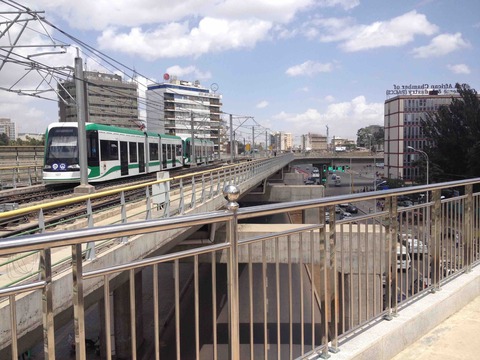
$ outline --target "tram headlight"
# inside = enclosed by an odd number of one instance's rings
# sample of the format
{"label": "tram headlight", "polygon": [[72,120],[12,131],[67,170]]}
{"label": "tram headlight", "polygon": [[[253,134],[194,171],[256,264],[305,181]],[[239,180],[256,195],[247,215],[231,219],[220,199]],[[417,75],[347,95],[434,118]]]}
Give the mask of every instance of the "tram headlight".
{"label": "tram headlight", "polygon": [[50,165],[44,165],[44,168],[42,169],[47,170],[51,170],[52,168],[52,166]]}
{"label": "tram headlight", "polygon": [[68,165],[67,169],[72,170],[80,170],[80,165],[78,164],[71,164],[73,165]]}

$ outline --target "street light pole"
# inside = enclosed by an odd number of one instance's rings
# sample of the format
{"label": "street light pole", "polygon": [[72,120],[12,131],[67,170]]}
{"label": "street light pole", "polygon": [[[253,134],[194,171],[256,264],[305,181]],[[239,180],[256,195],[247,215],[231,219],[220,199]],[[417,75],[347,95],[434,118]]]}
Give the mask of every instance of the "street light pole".
{"label": "street light pole", "polygon": [[[407,146],[407,148],[416,152],[420,153],[424,155],[426,159],[426,184],[429,185],[429,157],[427,153],[422,150],[416,149],[411,146]],[[428,204],[429,200],[429,195],[427,190],[426,197],[426,201]]]}

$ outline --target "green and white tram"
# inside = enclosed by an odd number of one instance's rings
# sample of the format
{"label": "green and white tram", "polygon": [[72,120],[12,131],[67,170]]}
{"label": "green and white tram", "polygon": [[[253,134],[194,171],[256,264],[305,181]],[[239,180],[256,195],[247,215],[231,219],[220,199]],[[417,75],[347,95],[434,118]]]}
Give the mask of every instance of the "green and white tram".
{"label": "green and white tram", "polygon": [[[86,123],[88,182],[99,182],[126,177],[134,176],[183,166],[183,142],[180,137],[106,125]],[[78,144],[78,123],[74,122],[51,123],[46,130],[43,181],[48,184],[65,183],[80,183],[80,172]]]}
{"label": "green and white tram", "polygon": [[[214,158],[214,145],[213,141],[199,138],[195,138],[193,146],[195,150],[195,163],[196,165],[213,162]],[[194,161],[192,155],[192,140],[190,137],[184,140],[184,161],[185,165],[191,165]]]}

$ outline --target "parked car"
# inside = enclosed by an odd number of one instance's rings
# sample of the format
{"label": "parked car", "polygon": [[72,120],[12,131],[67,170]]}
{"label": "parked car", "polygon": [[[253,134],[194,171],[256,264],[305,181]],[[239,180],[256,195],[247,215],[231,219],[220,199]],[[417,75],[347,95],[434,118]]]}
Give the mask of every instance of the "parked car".
{"label": "parked car", "polygon": [[347,218],[351,218],[352,216],[352,214],[346,211],[344,211],[341,215],[342,219]]}

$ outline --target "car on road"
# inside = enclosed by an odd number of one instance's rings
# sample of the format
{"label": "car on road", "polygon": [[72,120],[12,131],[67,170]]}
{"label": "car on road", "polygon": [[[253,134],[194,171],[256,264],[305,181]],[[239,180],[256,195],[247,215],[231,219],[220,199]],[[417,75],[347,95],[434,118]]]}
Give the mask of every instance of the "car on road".
{"label": "car on road", "polygon": [[422,256],[428,252],[427,244],[425,244],[420,240],[416,238],[410,234],[402,234],[402,244],[407,247],[408,252],[414,256]]}
{"label": "car on road", "polygon": [[304,183],[306,185],[317,185],[319,183],[318,179],[312,178],[314,177],[310,177],[306,179]]}
{"label": "car on road", "polygon": [[352,216],[352,214],[346,211],[345,211],[341,214],[341,218],[343,219],[347,218],[351,218]]}
{"label": "car on road", "polygon": [[411,265],[411,259],[406,247],[406,246],[403,245],[399,243],[397,243],[397,269],[400,270],[406,270],[410,269]]}
{"label": "car on road", "polygon": [[358,212],[358,208],[352,204],[348,204],[348,206],[344,209],[348,212],[352,214],[357,214]]}
{"label": "car on road", "polygon": [[342,211],[350,212],[348,213],[354,214],[358,213],[358,208],[354,205],[351,203],[342,203],[338,205],[338,206],[344,210]]}

